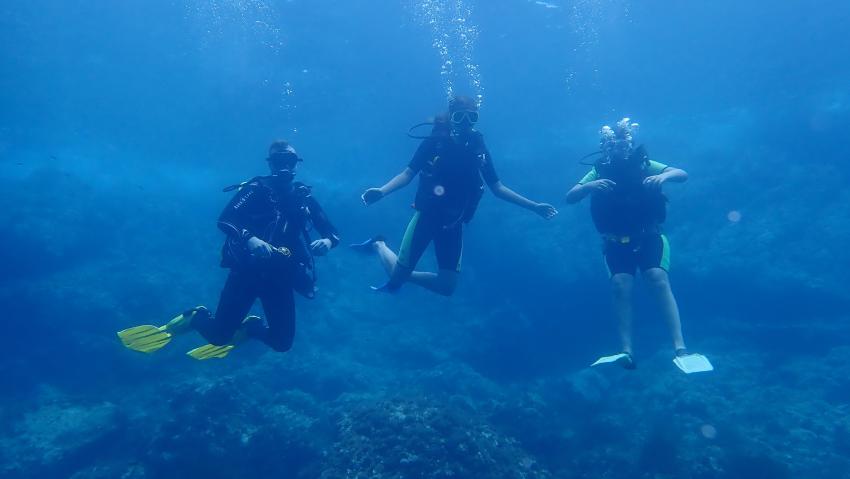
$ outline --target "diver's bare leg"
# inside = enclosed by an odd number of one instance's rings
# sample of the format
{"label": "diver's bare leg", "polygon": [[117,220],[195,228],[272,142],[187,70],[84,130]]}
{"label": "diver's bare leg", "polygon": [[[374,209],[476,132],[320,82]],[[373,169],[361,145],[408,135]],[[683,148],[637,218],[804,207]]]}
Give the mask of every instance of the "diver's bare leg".
{"label": "diver's bare leg", "polygon": [[658,303],[662,314],[669,329],[676,350],[685,349],[685,343],[683,337],[682,328],[678,306],[672,291],[668,273],[664,270],[660,268],[653,268],[644,272],[643,275],[651,291],[654,298]]}
{"label": "diver's bare leg", "polygon": [[414,271],[411,271],[398,264],[398,256],[382,241],[375,241],[374,247],[387,274],[390,278],[389,284],[399,285],[408,280],[414,284],[442,295],[448,296],[452,295],[456,287],[458,274],[456,271],[442,270],[438,273]]}
{"label": "diver's bare leg", "polygon": [[447,296],[451,296],[455,291],[459,274],[458,272],[450,270],[440,270],[439,273],[413,271],[409,279],[411,283],[415,284],[441,295]]}
{"label": "diver's bare leg", "polygon": [[387,275],[392,276],[398,261],[398,256],[388,247],[384,241],[374,241],[374,248],[378,255]]}
{"label": "diver's bare leg", "polygon": [[374,247],[380,259],[382,265],[389,278],[387,285],[392,291],[398,288],[404,283],[409,280],[414,272],[399,263],[397,254],[390,249],[384,241],[375,241]]}
{"label": "diver's bare leg", "polygon": [[622,346],[622,351],[629,354],[633,354],[632,345],[632,294],[634,279],[632,275],[624,273],[618,273],[611,277],[611,284],[613,311],[618,323],[618,329]]}

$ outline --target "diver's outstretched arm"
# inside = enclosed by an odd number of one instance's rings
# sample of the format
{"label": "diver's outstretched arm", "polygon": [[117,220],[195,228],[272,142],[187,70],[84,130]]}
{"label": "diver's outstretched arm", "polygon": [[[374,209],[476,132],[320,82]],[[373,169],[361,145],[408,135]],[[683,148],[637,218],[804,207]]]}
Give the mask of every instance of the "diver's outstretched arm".
{"label": "diver's outstretched arm", "polygon": [[581,184],[576,184],[567,192],[565,200],[567,204],[572,204],[580,202],[584,198],[589,195],[590,191]]}
{"label": "diver's outstretched arm", "polygon": [[379,188],[369,188],[360,196],[366,206],[370,205],[378,201],[391,193],[408,185],[417,174],[411,168],[407,167],[400,173],[387,182],[386,184]]}
{"label": "diver's outstretched arm", "polygon": [[496,197],[534,212],[546,219],[550,219],[555,216],[558,212],[552,205],[545,203],[538,203],[530,200],[508,188],[500,180],[488,185]]}
{"label": "diver's outstretched arm", "polygon": [[665,182],[670,181],[668,182],[682,183],[688,180],[688,175],[686,171],[678,168],[668,167],[661,175],[665,177]]}

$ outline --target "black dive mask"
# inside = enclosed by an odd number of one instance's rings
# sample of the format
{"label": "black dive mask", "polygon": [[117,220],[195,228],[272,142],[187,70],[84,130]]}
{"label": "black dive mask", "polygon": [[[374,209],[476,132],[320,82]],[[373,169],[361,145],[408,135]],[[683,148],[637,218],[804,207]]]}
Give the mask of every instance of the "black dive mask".
{"label": "black dive mask", "polygon": [[271,153],[267,159],[270,168],[273,173],[276,172],[286,170],[294,170],[298,162],[303,161],[295,153],[287,151]]}

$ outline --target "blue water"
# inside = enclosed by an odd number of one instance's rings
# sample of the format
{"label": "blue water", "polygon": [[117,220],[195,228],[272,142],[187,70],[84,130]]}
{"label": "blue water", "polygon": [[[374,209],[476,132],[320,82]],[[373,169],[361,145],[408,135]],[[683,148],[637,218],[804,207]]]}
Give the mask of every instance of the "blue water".
{"label": "blue water", "polygon": [[[847,327],[850,208],[847,127],[850,122],[850,66],[846,33],[847,1],[703,2],[599,0],[206,1],[71,2],[34,0],[0,5],[0,289],[5,333],[0,361],[0,478],[446,478],[850,478],[850,332]],[[415,184],[367,209],[358,200],[365,187],[379,186],[406,166],[418,143],[404,136],[408,128],[442,111],[453,93],[479,97],[482,130],[503,183],[534,200],[555,204],[561,213],[549,222],[487,194],[465,235],[462,276],[455,295],[446,299],[407,285],[397,295],[375,294],[368,288],[385,280],[377,261],[340,248],[318,261],[320,295],[313,301],[298,299],[298,330],[293,350],[281,355],[247,342],[221,361],[194,362],[183,353],[203,343],[196,335],[182,336],[152,356],[123,349],[114,332],[138,324],[162,324],[189,306],[215,303],[227,272],[218,267],[222,237],[214,222],[229,197],[221,188],[265,172],[266,147],[273,139],[288,138],[305,159],[299,171],[349,244],[380,232],[397,248],[410,215]],[[671,282],[680,306],[688,348],[708,355],[716,371],[685,376],[672,364],[668,333],[645,288],[636,289],[635,372],[587,365],[618,347],[605,270],[586,202],[567,206],[562,197],[588,169],[577,160],[598,147],[598,129],[626,116],[641,124],[638,139],[655,159],[689,171],[687,184],[664,186],[671,203],[665,228],[672,246]],[[436,267],[430,250],[419,266]]]}

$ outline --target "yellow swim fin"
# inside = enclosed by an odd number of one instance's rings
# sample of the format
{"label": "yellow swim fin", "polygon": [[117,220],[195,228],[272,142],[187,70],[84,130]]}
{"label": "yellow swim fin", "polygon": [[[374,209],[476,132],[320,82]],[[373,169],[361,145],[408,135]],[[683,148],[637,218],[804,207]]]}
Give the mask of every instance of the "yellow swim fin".
{"label": "yellow swim fin", "polygon": [[199,306],[182,313],[175,317],[166,324],[162,326],[146,325],[141,325],[116,332],[123,345],[129,349],[149,354],[157,351],[167,345],[175,335],[185,332],[191,329],[191,321],[195,314],[199,312],[207,313],[206,307]]}
{"label": "yellow swim fin", "polygon": [[151,325],[142,325],[119,331],[117,334],[125,347],[137,351],[145,353],[152,353],[157,351],[169,343],[173,337],[172,334],[164,330],[164,327],[159,327]]}
{"label": "yellow swim fin", "polygon": [[235,333],[232,341],[228,344],[219,346],[210,344],[199,347],[187,352],[187,355],[197,360],[203,360],[226,357],[237,345],[246,341],[249,337],[247,333],[247,326],[254,321],[262,321],[261,318],[252,315],[245,318],[242,323],[242,327]]}
{"label": "yellow swim fin", "polygon": [[207,344],[187,352],[187,355],[197,360],[204,360],[216,358],[225,358],[231,350],[235,347],[233,344],[218,346],[211,344]]}

